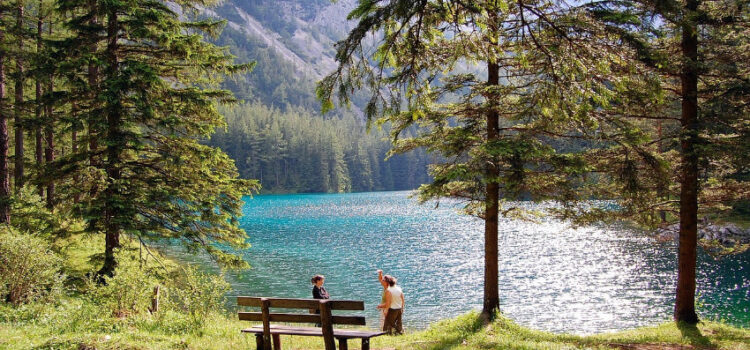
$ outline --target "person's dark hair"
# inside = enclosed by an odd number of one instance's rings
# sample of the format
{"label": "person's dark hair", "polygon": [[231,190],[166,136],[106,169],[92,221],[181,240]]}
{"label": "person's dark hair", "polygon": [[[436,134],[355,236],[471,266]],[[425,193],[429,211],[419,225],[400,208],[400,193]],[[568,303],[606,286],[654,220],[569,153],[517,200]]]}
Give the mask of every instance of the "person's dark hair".
{"label": "person's dark hair", "polygon": [[322,275],[316,275],[312,277],[311,282],[313,284],[315,284],[319,281],[324,279],[324,276]]}
{"label": "person's dark hair", "polygon": [[383,279],[389,286],[393,286],[396,285],[397,281],[398,280],[394,277],[389,275],[385,275],[383,278]]}

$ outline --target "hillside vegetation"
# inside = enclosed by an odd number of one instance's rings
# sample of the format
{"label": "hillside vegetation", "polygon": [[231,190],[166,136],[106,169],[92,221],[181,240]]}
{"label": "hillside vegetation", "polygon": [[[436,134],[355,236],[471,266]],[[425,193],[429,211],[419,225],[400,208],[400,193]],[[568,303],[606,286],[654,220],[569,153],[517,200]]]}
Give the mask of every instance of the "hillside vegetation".
{"label": "hillside vegetation", "polygon": [[353,192],[412,189],[429,181],[427,174],[428,157],[423,150],[393,156],[386,160],[390,145],[385,131],[374,128],[368,133],[360,122],[350,115],[326,120],[299,109],[284,111],[270,108],[258,103],[224,109],[228,126],[211,137],[209,144],[221,148],[234,160],[241,177],[257,179],[262,183],[264,192]]}

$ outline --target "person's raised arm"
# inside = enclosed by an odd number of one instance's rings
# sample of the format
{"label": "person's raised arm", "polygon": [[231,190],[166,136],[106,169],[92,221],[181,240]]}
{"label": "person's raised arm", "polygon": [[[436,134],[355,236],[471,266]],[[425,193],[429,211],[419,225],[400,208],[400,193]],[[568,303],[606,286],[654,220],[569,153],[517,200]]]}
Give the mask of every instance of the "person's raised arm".
{"label": "person's raised arm", "polygon": [[383,271],[379,269],[377,271],[378,275],[378,279],[380,283],[384,289],[387,289],[388,286],[384,279]]}

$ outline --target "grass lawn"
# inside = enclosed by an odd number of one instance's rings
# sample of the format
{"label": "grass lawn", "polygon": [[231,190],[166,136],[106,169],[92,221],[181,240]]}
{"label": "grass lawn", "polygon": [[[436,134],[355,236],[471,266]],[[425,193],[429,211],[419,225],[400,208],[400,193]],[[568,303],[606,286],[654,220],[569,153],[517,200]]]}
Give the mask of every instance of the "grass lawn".
{"label": "grass lawn", "polygon": [[[423,331],[408,332],[403,336],[385,336],[374,338],[371,345],[372,349],[645,349],[726,349],[741,350],[750,349],[750,330],[736,328],[716,323],[702,323],[695,327],[679,327],[673,323],[667,323],[657,326],[589,336],[578,336],[537,331],[522,327],[503,317],[488,326],[482,326],[477,314],[471,313],[460,317],[440,322]],[[59,319],[41,319],[36,322],[0,322],[0,348],[5,349],[254,349],[254,336],[241,334],[239,330],[249,324],[220,316],[203,320],[202,327],[188,330],[177,315],[159,317],[147,315],[121,319],[79,320],[81,313],[76,313],[76,308],[69,305],[57,308],[48,313]],[[322,338],[281,336],[284,349],[324,349]],[[356,341],[350,341],[349,348],[359,348],[360,344]],[[70,312],[69,317],[63,320],[65,312]],[[86,305],[78,305],[79,310]],[[0,314],[7,310],[0,309]]]}

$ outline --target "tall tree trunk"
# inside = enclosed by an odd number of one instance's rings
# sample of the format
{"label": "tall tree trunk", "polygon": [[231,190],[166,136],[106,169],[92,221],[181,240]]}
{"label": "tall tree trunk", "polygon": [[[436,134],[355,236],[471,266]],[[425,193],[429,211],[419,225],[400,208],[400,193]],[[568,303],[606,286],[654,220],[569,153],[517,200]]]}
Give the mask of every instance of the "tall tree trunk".
{"label": "tall tree trunk", "polygon": [[697,27],[693,18],[698,7],[698,0],[687,0],[683,19],[681,48],[682,46],[683,63],[681,75],[682,97],[682,108],[681,121],[682,133],[681,138],[682,168],[680,202],[680,224],[678,262],[678,276],[674,314],[674,321],[696,324],[698,319],[695,309],[697,231],[698,162],[699,158],[695,147],[698,141],[698,108],[697,104],[698,86],[698,50]]}
{"label": "tall tree trunk", "polygon": [[[55,121],[53,113],[53,103],[51,99],[45,105],[45,111],[47,123],[45,129],[46,148],[45,149],[45,160],[48,167],[51,167],[55,159],[54,127]],[[47,195],[46,200],[48,208],[52,209],[55,204],[55,184],[53,178],[47,178]],[[54,76],[50,74],[47,84],[47,93],[50,97],[54,92],[54,86],[53,84]],[[52,35],[52,22],[49,25],[49,34]]]}
{"label": "tall tree trunk", "polygon": [[[77,122],[72,125],[71,138],[71,152],[74,156],[79,152]],[[81,194],[79,190],[80,178],[79,172],[76,172],[73,178],[74,194],[74,203],[77,204],[80,202],[80,198]],[[73,102],[72,105],[72,116],[75,121],[79,116],[79,109],[77,103]]]}
{"label": "tall tree trunk", "polygon": [[[664,151],[663,148],[662,136],[663,138],[662,121],[657,119],[657,137],[659,141],[657,145],[658,149],[658,153],[662,153]],[[657,190],[659,197],[665,199],[665,200],[669,198],[669,195],[667,191],[667,184],[660,184]],[[659,210],[659,215],[662,224],[667,223],[667,215],[666,211],[662,209],[663,210]]]}
{"label": "tall tree trunk", "polygon": [[[120,100],[119,92],[115,93],[119,95],[115,98],[111,96],[107,102],[106,115],[107,126],[106,133],[106,152],[107,158],[104,165],[108,177],[107,186],[104,192],[104,218],[106,239],[105,240],[105,260],[100,275],[112,275],[117,265],[116,259],[114,255],[116,249],[120,247],[119,237],[121,231],[119,218],[122,214],[118,212],[117,204],[120,200],[121,191],[120,187],[121,173],[120,155],[122,151],[121,129],[121,122],[122,106]],[[106,78],[113,79],[118,75],[118,36],[119,28],[116,10],[111,10],[107,17],[107,69]]]}
{"label": "tall tree trunk", "polygon": [[16,192],[22,188],[24,183],[24,141],[23,112],[24,84],[25,80],[24,73],[24,63],[23,59],[24,55],[23,51],[24,47],[23,29],[24,4],[23,0],[17,0],[17,18],[16,29],[19,37],[17,38],[19,51],[16,61],[17,76],[15,84],[15,116],[14,121],[15,143],[15,168],[14,175]]}
{"label": "tall tree trunk", "polygon": [[[37,75],[36,82],[36,90],[35,121],[34,125],[35,129],[35,158],[37,167],[41,170],[43,168],[44,158],[43,133],[42,124],[43,126],[42,115],[43,108],[42,95],[42,79]],[[39,0],[39,10],[37,25],[37,53],[41,53],[42,51],[43,20],[42,9],[42,0]],[[40,197],[44,197],[44,184],[40,182],[38,190]]]}
{"label": "tall tree trunk", "polygon": [[[493,319],[496,311],[499,310],[499,288],[498,277],[499,273],[498,262],[498,235],[499,185],[496,180],[499,175],[499,169],[496,162],[493,161],[488,167],[486,175],[487,182],[486,189],[485,234],[485,260],[484,283],[484,298],[482,314],[485,319],[489,320]],[[487,141],[490,142],[497,140],[499,133],[499,116],[497,111],[494,109],[487,113]],[[499,85],[499,67],[497,63],[488,63],[488,85]]]}
{"label": "tall tree trunk", "polygon": [[[48,122],[45,128],[45,136],[44,136],[46,143],[45,152],[45,160],[48,167],[52,166],[55,159],[54,129],[53,130],[54,120],[52,102],[46,104],[45,109],[46,118]],[[53,179],[47,178],[47,191],[46,202],[49,209],[53,208],[55,203],[55,184]],[[53,89],[53,85],[51,81],[52,77],[50,77],[50,81],[48,84],[48,93],[52,93]]]}
{"label": "tall tree trunk", "polygon": [[[9,159],[8,155],[9,151],[8,112],[5,102],[6,86],[6,80],[5,67],[6,53],[3,47],[5,34],[0,27],[0,223],[10,224],[10,190]],[[2,15],[2,9],[0,9],[0,15]]]}
{"label": "tall tree trunk", "polygon": [[[98,106],[96,101],[98,92],[99,68],[95,62],[91,61],[88,65],[88,83],[90,91],[89,99],[90,107],[89,113],[93,113],[92,110]],[[92,168],[99,168],[98,156],[94,154],[98,148],[98,137],[96,127],[89,122],[88,129],[88,145],[90,153],[89,159],[89,163]],[[89,0],[89,10],[92,14],[91,18],[89,22],[92,27],[98,26],[98,12],[95,0]],[[98,187],[95,181],[90,189],[89,194],[91,197],[95,196],[98,191]],[[92,40],[91,46],[89,48],[90,52],[96,54],[98,47],[96,40]]]}

